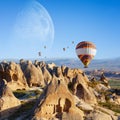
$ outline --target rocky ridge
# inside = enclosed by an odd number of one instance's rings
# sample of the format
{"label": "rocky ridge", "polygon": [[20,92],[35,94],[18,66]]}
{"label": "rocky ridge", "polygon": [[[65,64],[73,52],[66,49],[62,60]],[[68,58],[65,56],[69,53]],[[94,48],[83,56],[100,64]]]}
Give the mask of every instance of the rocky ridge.
{"label": "rocky ridge", "polygon": [[[28,119],[37,120],[42,120],[40,119],[49,120],[83,120],[91,120],[89,119],[99,120],[101,115],[105,120],[118,120],[118,115],[117,115],[112,111],[106,113],[107,110],[100,108],[99,103],[100,102],[108,102],[108,101],[115,104],[120,105],[120,97],[114,92],[112,92],[108,83],[108,79],[102,74],[98,81],[94,76],[93,78],[89,79],[83,71],[79,69],[66,67],[67,66],[56,66],[54,63],[48,64],[42,61],[41,62],[36,60],[37,61],[32,62],[28,60],[28,61],[21,59],[19,64],[14,62],[8,62],[4,61],[0,63],[0,82],[5,81],[8,88],[12,89],[11,93],[12,95],[12,91],[19,89],[23,89],[28,90],[32,88],[37,87],[44,88],[43,92],[40,96],[38,100],[37,99],[36,104],[32,109],[32,116],[29,116]],[[12,104],[15,106],[9,106],[9,108],[11,107],[15,107],[16,105]],[[18,101],[17,106],[21,105]],[[2,106],[0,112],[2,112]],[[15,98],[14,94],[12,96]],[[1,97],[2,99],[2,95],[1,93]],[[4,109],[8,109],[7,107]]]}

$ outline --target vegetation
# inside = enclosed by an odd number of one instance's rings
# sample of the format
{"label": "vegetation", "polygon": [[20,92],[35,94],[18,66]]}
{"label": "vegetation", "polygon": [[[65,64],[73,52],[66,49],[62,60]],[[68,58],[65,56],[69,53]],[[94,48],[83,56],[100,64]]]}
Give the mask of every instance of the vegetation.
{"label": "vegetation", "polygon": [[109,79],[109,84],[111,87],[112,88],[116,89],[120,89],[120,80],[112,79],[110,81]]}
{"label": "vegetation", "polygon": [[[40,96],[41,92],[40,90],[33,90],[29,91],[23,90],[17,90],[13,92],[15,96],[19,99],[27,99],[29,100],[27,101],[21,101],[21,105],[22,104],[20,108],[12,115],[9,117],[9,120],[11,120],[16,119],[20,117],[20,119],[26,119],[24,118],[30,116],[31,111],[35,105],[38,97]],[[35,98],[31,100],[28,99],[30,98]]]}
{"label": "vegetation", "polygon": [[42,92],[38,90],[25,91],[27,90],[17,90],[12,93],[19,99],[24,98],[31,98],[36,96],[37,98]]}
{"label": "vegetation", "polygon": [[20,98],[27,94],[27,91],[25,90],[15,90],[17,91],[13,91],[13,94],[16,96],[14,97]]}
{"label": "vegetation", "polygon": [[103,107],[107,108],[117,113],[120,113],[120,105],[115,104],[110,102],[99,102],[99,105]]}
{"label": "vegetation", "polygon": [[112,95],[112,92],[108,91],[101,90],[100,92],[99,90],[99,94],[102,96],[104,96],[106,101],[108,102],[110,99],[110,95]]}
{"label": "vegetation", "polygon": [[24,116],[25,117],[30,115],[30,112],[33,108],[36,103],[35,99],[34,101],[30,101],[25,103],[23,102],[21,106],[14,114],[9,117],[9,120],[17,119],[18,118],[22,116],[20,115],[24,115],[22,117]]}

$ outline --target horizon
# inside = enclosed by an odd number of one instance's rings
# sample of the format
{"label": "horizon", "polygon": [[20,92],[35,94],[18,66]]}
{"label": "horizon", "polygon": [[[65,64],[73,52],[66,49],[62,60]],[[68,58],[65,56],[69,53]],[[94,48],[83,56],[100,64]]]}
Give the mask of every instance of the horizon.
{"label": "horizon", "polygon": [[[41,61],[45,60],[43,61],[56,60],[75,60],[76,62],[76,60],[81,62],[82,65],[83,63],[77,58],[65,58],[61,57],[57,58],[58,57],[54,58],[56,57],[52,58],[4,58],[0,59],[0,62],[5,61],[3,60],[7,61],[16,60],[14,61],[18,60],[22,60],[20,59],[27,60],[32,60],[30,61],[37,60]],[[94,61],[100,61],[113,60],[119,59],[120,61],[120,57],[115,57],[117,58],[101,58],[103,59],[99,58],[96,58],[91,61],[91,62]]]}
{"label": "horizon", "polygon": [[[10,0],[12,1],[4,0],[0,0],[0,27],[1,25],[0,32],[0,43],[1,41],[0,48],[0,59],[27,59],[31,58],[36,59],[56,59],[66,58],[70,59],[71,58],[79,60],[75,52],[75,48],[78,43],[82,41],[90,41],[96,44],[97,49],[97,53],[93,60],[104,59],[115,59],[120,57],[119,54],[120,49],[119,46],[120,42],[119,40],[120,36],[119,32],[120,24],[120,13],[119,15],[120,7],[120,0],[90,0],[92,1],[86,0],[48,0]],[[41,56],[38,55],[38,52],[41,52]],[[67,49],[63,52],[63,47]],[[71,42],[74,41],[74,44]]]}

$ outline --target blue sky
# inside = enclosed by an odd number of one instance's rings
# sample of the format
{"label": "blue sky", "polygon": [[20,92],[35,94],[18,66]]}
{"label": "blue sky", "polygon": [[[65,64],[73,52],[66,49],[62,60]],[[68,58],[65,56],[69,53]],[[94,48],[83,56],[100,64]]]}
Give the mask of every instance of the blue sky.
{"label": "blue sky", "polygon": [[[42,48],[42,44],[39,40],[37,36],[39,32],[39,26],[38,29],[34,28],[36,30],[31,32],[31,26],[37,26],[36,22],[39,13],[35,14],[31,14],[30,19],[26,19],[25,15],[31,13],[29,9],[31,5],[35,0],[2,0],[0,2],[0,59],[13,58],[37,58],[41,57],[54,58],[77,58],[75,51],[75,47],[77,43],[84,40],[91,41],[96,44],[97,49],[97,53],[95,59],[113,58],[120,57],[120,39],[119,41],[120,35],[120,0],[36,0],[38,4],[39,3],[46,9],[50,16],[53,22],[54,27],[54,31],[50,34],[54,33],[54,41],[48,38],[46,42],[43,46],[46,45],[46,49]],[[24,28],[22,32],[18,30],[21,26],[21,24],[23,29]],[[41,51],[41,56],[38,56],[38,51]],[[21,21],[26,21],[24,22],[28,24],[22,24]],[[16,26],[19,33],[20,34],[16,33]],[[32,19],[32,15],[34,18],[36,14],[36,19]],[[31,36],[26,37],[26,33]],[[64,46],[66,49],[66,51],[63,51]],[[67,45],[69,47],[67,50]],[[74,41],[74,44],[71,43]],[[27,30],[26,28],[27,25]],[[50,49],[49,47],[50,44]]]}

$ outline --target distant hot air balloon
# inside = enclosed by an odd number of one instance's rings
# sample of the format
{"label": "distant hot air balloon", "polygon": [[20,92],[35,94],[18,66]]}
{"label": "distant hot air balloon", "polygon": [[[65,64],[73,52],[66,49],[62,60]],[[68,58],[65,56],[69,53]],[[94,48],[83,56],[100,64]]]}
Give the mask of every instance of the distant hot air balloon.
{"label": "distant hot air balloon", "polygon": [[46,46],[44,46],[44,49],[46,49]]}
{"label": "distant hot air balloon", "polygon": [[67,49],[63,48],[63,52],[64,51]]}
{"label": "distant hot air balloon", "polygon": [[78,57],[82,62],[83,63],[85,68],[87,68],[89,64],[96,54],[96,48],[95,44],[94,44],[91,42],[85,41],[81,41],[83,42],[78,43],[76,47],[76,53]]}
{"label": "distant hot air balloon", "polygon": [[41,56],[41,52],[38,52],[38,55]]}

